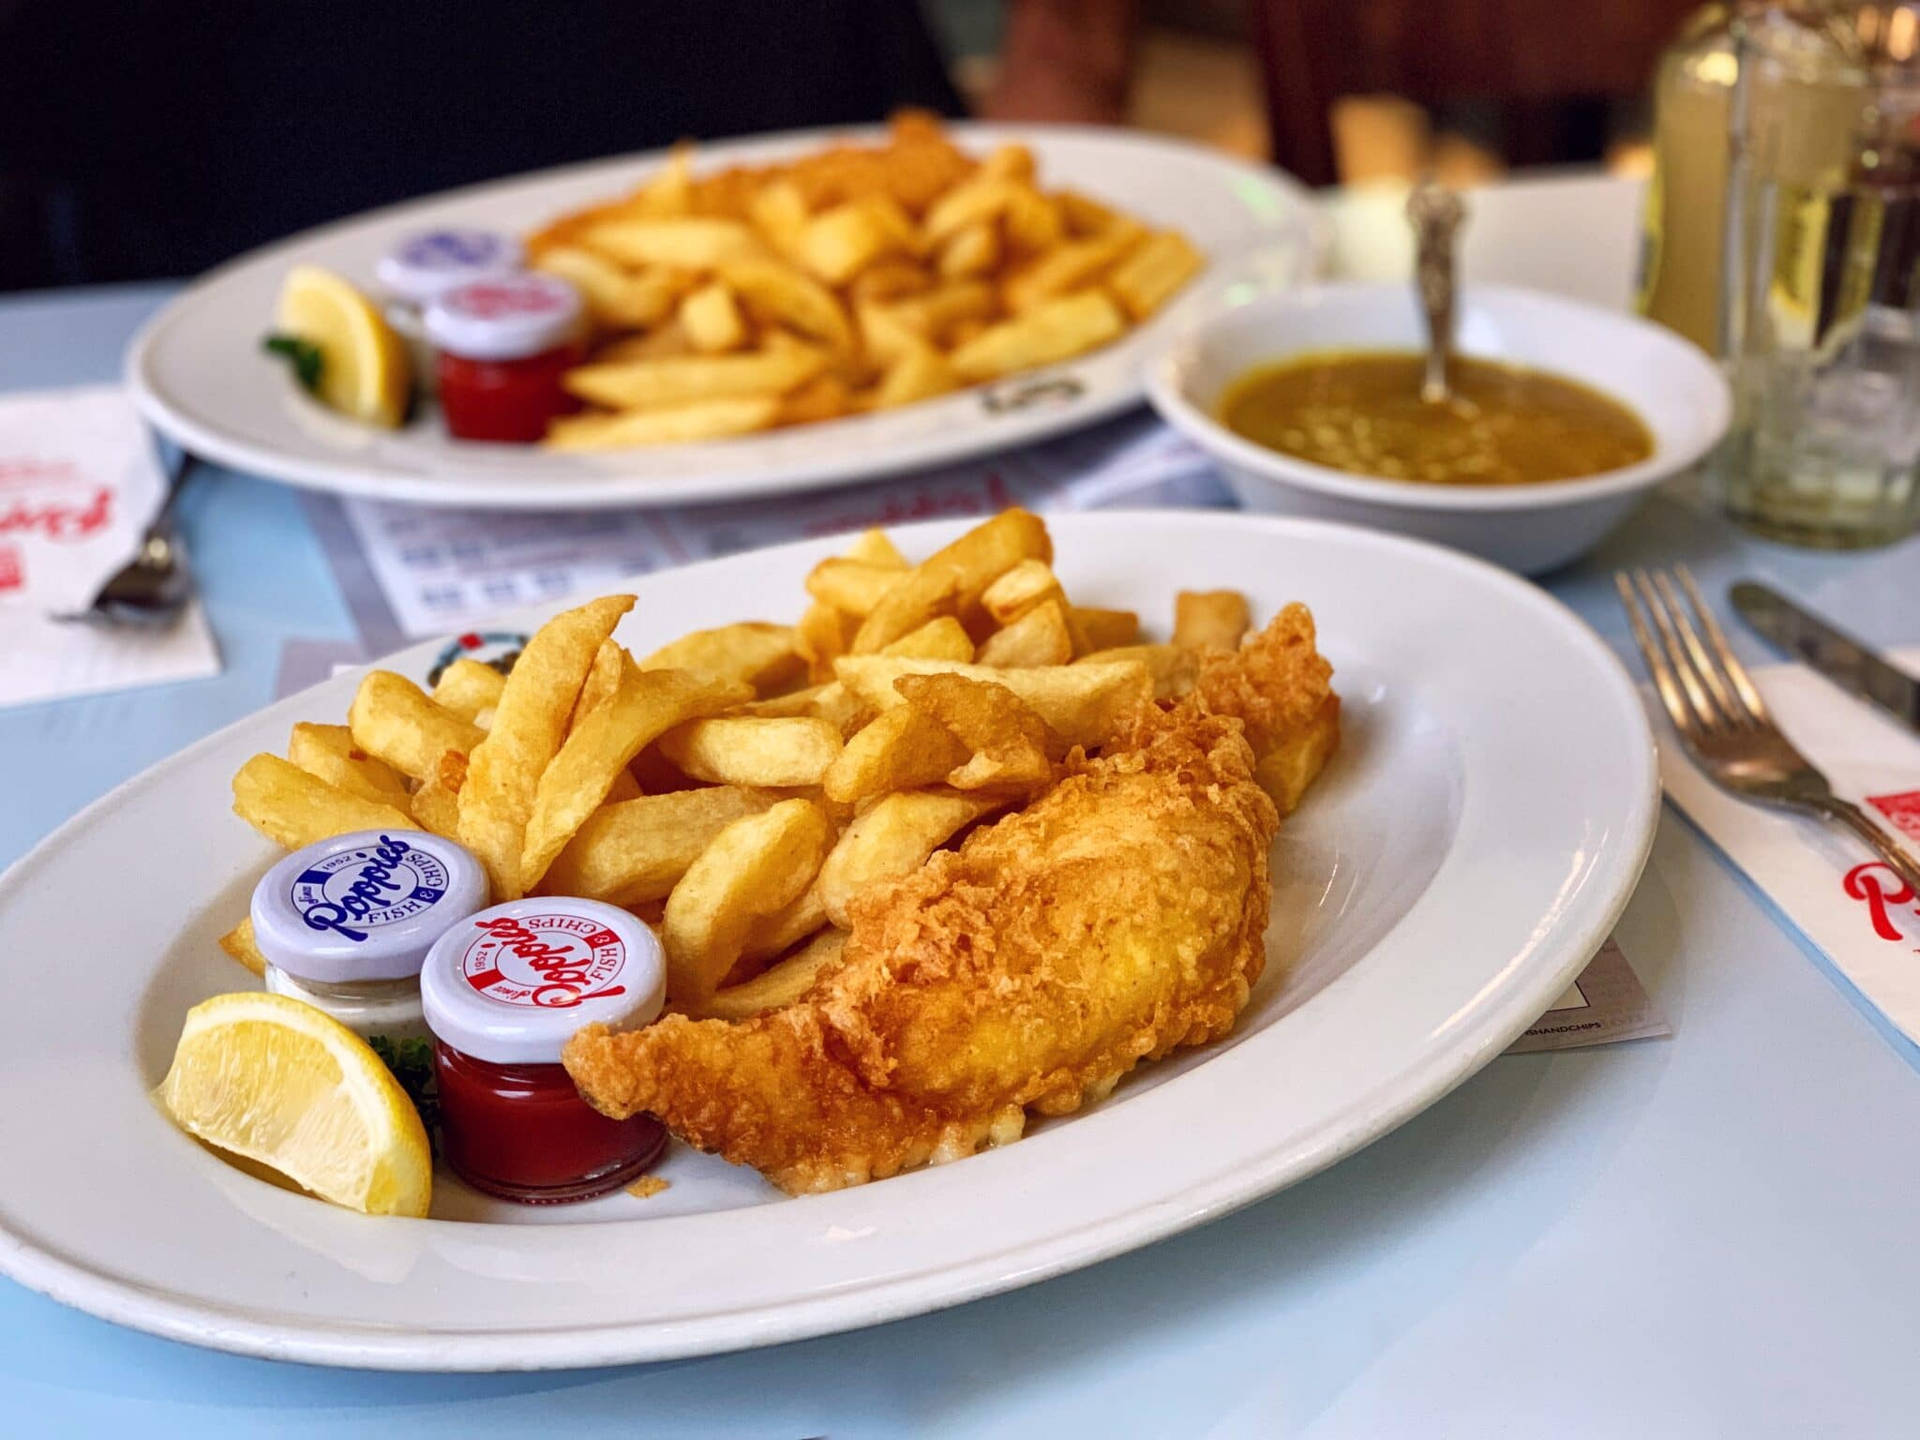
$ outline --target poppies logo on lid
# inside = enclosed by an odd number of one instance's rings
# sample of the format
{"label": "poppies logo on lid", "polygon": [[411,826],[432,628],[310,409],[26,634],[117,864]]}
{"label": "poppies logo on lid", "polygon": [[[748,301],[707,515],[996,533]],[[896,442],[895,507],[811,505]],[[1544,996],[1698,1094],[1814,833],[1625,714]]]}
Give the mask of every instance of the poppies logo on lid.
{"label": "poppies logo on lid", "polygon": [[548,913],[475,920],[474,925],[482,933],[469,944],[460,961],[461,972],[473,990],[506,1004],[539,1008],[569,1008],[588,1000],[625,994],[625,987],[615,983],[628,958],[625,943],[613,930],[592,919],[574,914]]}
{"label": "poppies logo on lid", "polygon": [[487,231],[434,231],[418,236],[402,247],[400,257],[405,264],[422,269],[462,270],[495,264],[500,260],[505,246],[501,238]]}
{"label": "poppies logo on lid", "polygon": [[310,930],[334,933],[355,944],[365,941],[371,931],[405,921],[428,910],[444,896],[449,884],[449,870],[439,857],[397,836],[380,835],[376,843],[339,851],[313,863],[295,878],[289,892],[294,907]]}
{"label": "poppies logo on lid", "polygon": [[514,317],[556,314],[570,307],[570,298],[564,290],[541,277],[523,276],[471,282],[453,291],[443,302],[450,309],[479,319],[492,320]]}

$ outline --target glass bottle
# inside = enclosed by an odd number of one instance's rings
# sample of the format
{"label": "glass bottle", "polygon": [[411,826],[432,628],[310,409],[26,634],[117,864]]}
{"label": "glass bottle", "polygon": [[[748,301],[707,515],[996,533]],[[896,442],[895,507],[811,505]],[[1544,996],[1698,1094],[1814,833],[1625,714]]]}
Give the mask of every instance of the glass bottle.
{"label": "glass bottle", "polygon": [[1732,6],[1714,2],[1695,11],[1657,62],[1653,86],[1653,170],[1645,201],[1639,310],[1717,357],[1726,351],[1721,322],[1731,102],[1738,70]]}
{"label": "glass bottle", "polygon": [[1920,100],[1913,64],[1913,27],[1882,23],[1905,8],[1826,3],[1766,6],[1744,13],[1736,34],[1739,74],[1732,116],[1733,161],[1726,298],[1736,419],[1718,466],[1722,502],[1729,516],[1771,539],[1838,548],[1888,543],[1920,524],[1915,472],[1920,456],[1920,333],[1916,332],[1914,268],[1920,247],[1920,169],[1915,163]]}

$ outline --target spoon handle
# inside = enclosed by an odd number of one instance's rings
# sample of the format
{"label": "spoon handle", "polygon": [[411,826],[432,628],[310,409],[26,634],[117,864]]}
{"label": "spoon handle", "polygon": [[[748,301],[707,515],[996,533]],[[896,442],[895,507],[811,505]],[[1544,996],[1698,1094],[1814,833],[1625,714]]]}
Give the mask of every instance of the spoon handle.
{"label": "spoon handle", "polygon": [[1448,365],[1453,341],[1456,286],[1454,239],[1465,213],[1463,203],[1456,193],[1430,180],[1416,187],[1407,201],[1407,217],[1414,230],[1417,284],[1428,333],[1428,345],[1421,397],[1430,403],[1444,403],[1449,397]]}

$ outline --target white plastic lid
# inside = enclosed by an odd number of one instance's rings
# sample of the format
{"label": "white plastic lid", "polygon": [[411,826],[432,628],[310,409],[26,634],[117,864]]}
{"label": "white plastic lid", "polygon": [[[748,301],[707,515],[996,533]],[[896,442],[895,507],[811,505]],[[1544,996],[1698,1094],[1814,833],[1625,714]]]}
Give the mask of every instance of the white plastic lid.
{"label": "white plastic lid", "polygon": [[381,287],[395,298],[423,307],[449,289],[469,281],[517,272],[524,267],[524,248],[511,236],[478,229],[444,229],[413,235],[380,260],[375,271]]}
{"label": "white plastic lid", "polygon": [[340,835],[299,850],[273,866],[255,888],[250,909],[256,942],[266,959],[290,976],[320,983],[348,983],[409,978],[419,972],[432,946],[450,926],[485,906],[490,895],[486,873],[477,859],[457,843],[425,832],[372,830]]}
{"label": "white plastic lid", "polygon": [[571,340],[578,331],[583,313],[581,298],[572,285],[557,277],[535,272],[468,282],[436,296],[423,314],[426,338],[438,349],[463,358],[479,360],[509,360],[534,355]]}
{"label": "white plastic lid", "polygon": [[650,928],[626,911],[598,901],[569,897],[532,897],[489,908],[448,930],[435,944],[420,977],[427,1027],[452,1049],[481,1061],[500,1064],[557,1064],[565,1041],[582,1026],[598,1022],[617,1030],[638,1028],[658,1017],[665,1000],[664,952]]}

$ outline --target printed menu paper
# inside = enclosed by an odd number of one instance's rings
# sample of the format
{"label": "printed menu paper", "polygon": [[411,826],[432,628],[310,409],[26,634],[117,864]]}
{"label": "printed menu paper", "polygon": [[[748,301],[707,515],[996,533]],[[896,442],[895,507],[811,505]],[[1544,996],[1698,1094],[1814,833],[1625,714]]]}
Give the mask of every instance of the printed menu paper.
{"label": "printed menu paper", "polygon": [[[1741,801],[1715,787],[1690,761],[1659,715],[1661,775],[1668,795],[1788,917],[1872,1007],[1909,1040],[1920,1044],[1920,897],[1858,841],[1828,824]],[[1793,664],[1755,669],[1753,676],[1782,730],[1829,778],[1836,792],[1858,804],[1920,854],[1920,737],[1801,665]],[[1920,648],[1892,655],[1903,668],[1920,673]]]}
{"label": "printed menu paper", "polygon": [[458,510],[351,499],[342,508],[371,573],[404,636],[421,639],[469,627],[507,609],[603,591],[627,576],[800,538],[940,518],[983,517],[1013,503],[1036,509],[1084,509],[1108,506],[1225,506],[1232,500],[1210,462],[1196,446],[1149,416],[1132,416],[1055,442],[934,472],[851,488],[716,505],[561,513]]}
{"label": "printed menu paper", "polygon": [[0,396],[0,707],[217,674],[220,661],[199,604],[195,602],[166,630],[118,630],[54,620],[52,615],[84,610],[106,578],[133,556],[141,533],[160,504],[164,483],[142,422],[118,386],[101,386]]}

